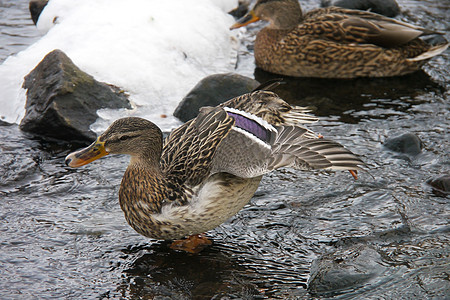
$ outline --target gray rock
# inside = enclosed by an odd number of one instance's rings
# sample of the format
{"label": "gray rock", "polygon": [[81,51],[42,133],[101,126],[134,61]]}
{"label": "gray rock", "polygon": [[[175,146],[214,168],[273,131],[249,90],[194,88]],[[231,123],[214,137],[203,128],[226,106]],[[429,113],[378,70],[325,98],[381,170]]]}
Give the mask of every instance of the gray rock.
{"label": "gray rock", "polygon": [[384,143],[384,147],[396,152],[402,153],[414,156],[420,154],[422,147],[422,143],[418,136],[412,133],[407,133],[391,138],[386,139]]}
{"label": "gray rock", "polygon": [[90,141],[96,138],[96,134],[90,130],[89,126],[97,120],[97,109],[106,108],[132,108],[126,95],[116,87],[96,81],[93,77],[79,69],[62,50],[55,50],[47,54],[44,58],[25,78],[23,86],[27,90],[26,113],[20,124],[20,130],[48,137],[66,140]]}
{"label": "gray rock", "polygon": [[43,9],[44,9],[48,2],[48,0],[30,0],[29,5],[29,9],[31,16],[32,19],[35,25],[37,24],[39,17]]}
{"label": "gray rock", "polygon": [[335,252],[325,255],[313,263],[311,270],[311,275],[308,284],[308,289],[311,293],[325,297],[332,296],[349,289],[355,289],[362,286],[372,279],[376,278],[386,269],[383,265],[381,255],[374,249],[365,245],[357,245],[344,249],[340,249]]}
{"label": "gray rock", "polygon": [[390,17],[394,17],[400,13],[400,8],[395,0],[321,0],[321,7],[335,6],[352,9],[367,10]]}
{"label": "gray rock", "polygon": [[246,0],[242,0],[238,1],[238,7],[237,7],[229,12],[228,13],[237,19],[238,19],[244,16],[249,10],[250,1]]}
{"label": "gray rock", "polygon": [[450,175],[444,175],[439,177],[431,179],[427,181],[427,184],[431,186],[435,194],[441,196],[446,196],[450,195]]}
{"label": "gray rock", "polygon": [[174,116],[184,122],[185,122],[197,116],[199,109],[204,106],[215,106],[232,98],[249,92],[259,86],[259,83],[255,80],[241,75],[230,73],[218,74],[208,76],[200,81],[188,94],[180,103],[174,112]]}

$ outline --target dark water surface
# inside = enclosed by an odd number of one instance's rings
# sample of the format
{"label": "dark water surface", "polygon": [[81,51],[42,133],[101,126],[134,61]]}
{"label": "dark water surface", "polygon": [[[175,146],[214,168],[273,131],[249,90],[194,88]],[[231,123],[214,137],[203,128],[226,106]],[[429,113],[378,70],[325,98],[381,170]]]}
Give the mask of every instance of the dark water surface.
{"label": "dark water surface", "polygon": [[[0,127],[0,299],[7,299],[82,299],[253,299],[276,298],[307,299],[443,299],[450,297],[450,214],[449,197],[435,195],[426,183],[428,179],[450,173],[449,140],[450,119],[449,106],[450,83],[449,50],[425,67],[425,71],[399,78],[343,80],[288,79],[276,92],[293,104],[314,106],[321,119],[312,129],[345,145],[364,159],[370,168],[370,174],[361,174],[356,182],[348,172],[299,172],[286,169],[265,176],[250,204],[228,222],[207,234],[213,241],[213,245],[197,255],[174,252],[163,242],[150,240],[135,233],[126,223],[118,203],[118,186],[129,159],[124,156],[107,157],[80,169],[70,169],[63,164],[65,155],[80,146],[46,142],[21,132],[16,125]],[[23,49],[23,44],[32,43],[37,34],[28,16],[27,1],[0,1],[1,32],[9,32],[9,37],[1,37],[0,60]],[[448,32],[449,8],[444,1],[422,1],[400,0],[404,20]],[[387,151],[382,145],[386,139],[409,131],[420,137],[424,146],[421,154],[413,156]],[[260,82],[273,76],[257,70],[255,76]],[[305,10],[318,5],[314,1],[306,1]],[[243,53],[242,61],[249,61]]]}

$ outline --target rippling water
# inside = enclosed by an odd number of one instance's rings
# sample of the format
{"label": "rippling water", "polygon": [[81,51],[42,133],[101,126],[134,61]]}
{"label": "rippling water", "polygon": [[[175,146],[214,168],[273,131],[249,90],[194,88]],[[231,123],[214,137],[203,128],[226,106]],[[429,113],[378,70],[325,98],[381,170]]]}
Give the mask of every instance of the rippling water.
{"label": "rippling water", "polygon": [[[449,77],[449,51],[425,67],[425,71],[401,78],[344,80],[290,79],[276,91],[291,103],[314,106],[322,121],[311,128],[327,137],[332,137],[362,156],[371,169],[356,181],[346,172],[330,173],[281,170],[265,176],[250,204],[228,222],[207,234],[215,243],[197,256],[171,251],[164,242],[153,241],[138,235],[125,222],[117,200],[118,187],[128,159],[123,156],[108,157],[77,170],[65,167],[63,160],[66,154],[81,145],[48,142],[21,132],[16,125],[0,126],[0,290],[3,299],[60,298],[104,298],[151,299],[157,296],[178,299],[279,298],[308,299],[325,298],[350,299],[444,299],[450,295],[449,270],[449,198],[434,195],[425,183],[427,179],[449,173]],[[10,33],[1,42],[0,62],[9,54],[18,52],[38,36],[28,16],[27,1],[0,1],[1,31]],[[399,1],[407,20],[445,31],[445,21],[450,11],[441,1]],[[416,133],[425,144],[422,153],[414,157],[388,151],[381,146],[385,139],[406,132]],[[338,277],[333,290],[312,279],[322,276],[314,270],[335,266],[356,276]],[[256,72],[255,77],[262,81],[271,77],[267,73]],[[304,7],[308,10],[316,4],[310,0]],[[355,262],[354,266],[342,267],[348,262]]]}

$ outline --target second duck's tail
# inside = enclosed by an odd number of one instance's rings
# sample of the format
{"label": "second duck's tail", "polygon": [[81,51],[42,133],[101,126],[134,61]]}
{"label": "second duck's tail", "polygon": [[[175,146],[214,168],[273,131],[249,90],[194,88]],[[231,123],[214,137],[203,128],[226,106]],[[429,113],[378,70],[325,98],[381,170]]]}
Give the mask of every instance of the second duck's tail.
{"label": "second duck's tail", "polygon": [[442,53],[447,49],[450,44],[450,43],[444,43],[446,44],[436,45],[438,46],[433,46],[427,51],[415,57],[406,59],[408,61],[414,62],[415,61],[420,61],[429,59]]}

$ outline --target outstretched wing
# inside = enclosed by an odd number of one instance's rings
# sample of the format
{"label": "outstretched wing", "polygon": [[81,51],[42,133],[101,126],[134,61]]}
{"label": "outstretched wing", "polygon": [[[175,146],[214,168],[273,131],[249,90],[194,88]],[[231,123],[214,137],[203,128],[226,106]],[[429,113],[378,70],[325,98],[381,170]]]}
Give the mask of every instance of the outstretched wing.
{"label": "outstretched wing", "polygon": [[234,124],[234,120],[221,108],[202,108],[198,116],[172,132],[165,140],[164,146],[161,158],[161,168],[169,180],[180,185],[186,184],[190,186],[194,186],[200,183],[205,177],[209,175],[212,160],[216,152],[217,147],[228,134]]}
{"label": "outstretched wing", "polygon": [[273,170],[282,167],[290,167],[301,170],[320,169],[347,170],[362,170],[360,166],[364,166],[364,162],[351,152],[338,143],[327,139],[319,138],[305,138],[305,129],[294,126],[277,126],[278,134],[272,146],[272,153],[268,162],[267,170]]}

